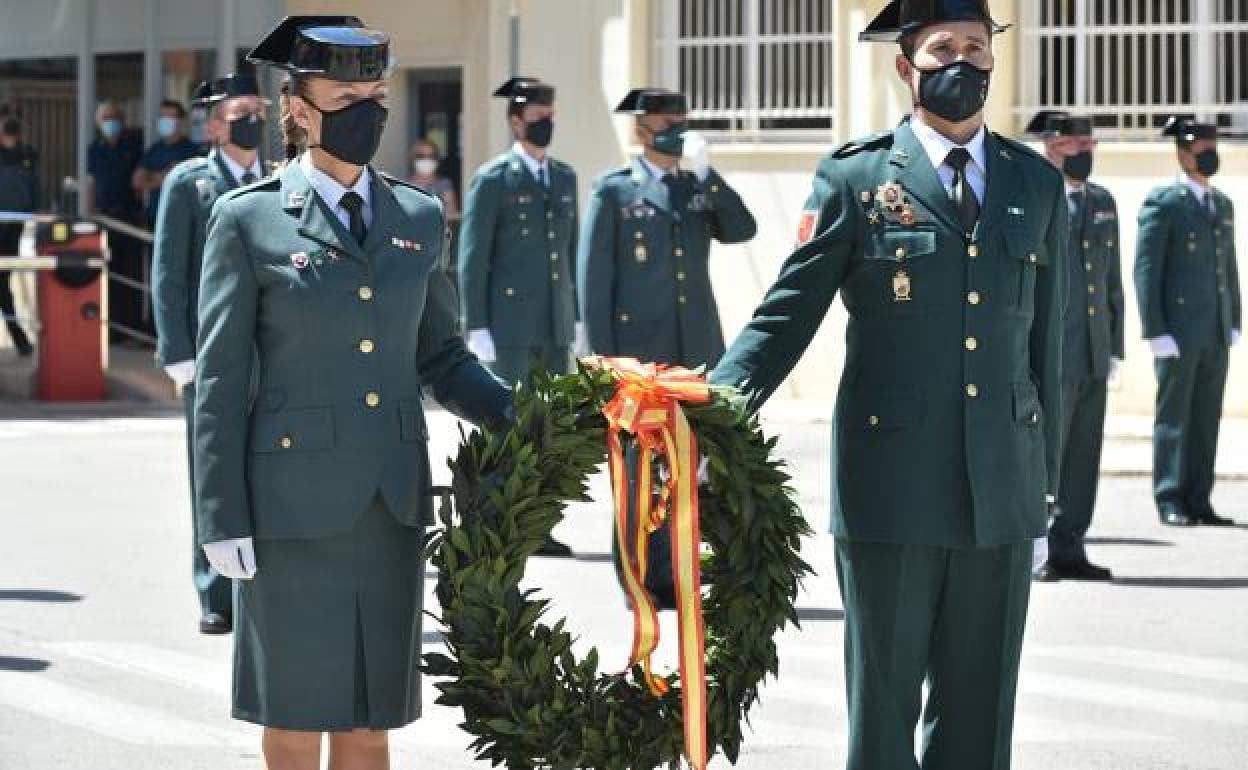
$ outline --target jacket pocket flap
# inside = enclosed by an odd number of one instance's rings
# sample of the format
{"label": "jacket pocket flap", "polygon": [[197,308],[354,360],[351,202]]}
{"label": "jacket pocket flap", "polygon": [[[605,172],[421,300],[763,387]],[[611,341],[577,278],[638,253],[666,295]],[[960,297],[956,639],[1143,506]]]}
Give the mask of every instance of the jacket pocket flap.
{"label": "jacket pocket flap", "polygon": [[253,415],[251,446],[254,453],[270,453],[327,450],[334,446],[334,428],[332,410],[328,408],[308,408]]}
{"label": "jacket pocket flap", "polygon": [[849,395],[842,412],[842,423],[853,430],[886,431],[910,428],[920,424],[923,418],[923,404],[921,391],[909,389],[881,388],[857,388]]}
{"label": "jacket pocket flap", "polygon": [[905,229],[884,229],[868,239],[864,256],[868,259],[880,259],[894,261],[901,261],[929,255],[935,252],[937,247],[935,230]]}
{"label": "jacket pocket flap", "polygon": [[1031,383],[1014,383],[1013,388],[1013,415],[1015,422],[1021,424],[1037,425],[1041,422],[1042,408],[1036,387]]}
{"label": "jacket pocket flap", "polygon": [[408,441],[427,440],[428,436],[428,431],[422,404],[420,400],[400,400],[399,405],[401,439]]}
{"label": "jacket pocket flap", "polygon": [[1016,259],[1029,264],[1046,265],[1050,264],[1050,257],[1043,243],[1027,230],[1019,228],[1005,228],[1003,231],[1010,254]]}

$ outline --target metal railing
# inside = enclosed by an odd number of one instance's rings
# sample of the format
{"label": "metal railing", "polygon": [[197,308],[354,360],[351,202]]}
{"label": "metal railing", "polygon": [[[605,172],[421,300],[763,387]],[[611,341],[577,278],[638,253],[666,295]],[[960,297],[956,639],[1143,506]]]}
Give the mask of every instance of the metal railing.
{"label": "metal railing", "polygon": [[1024,119],[1039,108],[1062,108],[1093,116],[1103,135],[1121,139],[1154,139],[1169,115],[1188,112],[1235,130],[1248,130],[1248,3],[1243,0],[1037,0],[1019,6],[1031,14],[1023,23],[1022,83],[1023,97],[1017,111]]}
{"label": "metal railing", "polygon": [[674,0],[658,4],[656,50],[660,82],[687,95],[690,105],[690,119],[697,128],[727,140],[793,139],[805,134],[826,140],[835,120],[835,83],[836,9],[834,0]]}

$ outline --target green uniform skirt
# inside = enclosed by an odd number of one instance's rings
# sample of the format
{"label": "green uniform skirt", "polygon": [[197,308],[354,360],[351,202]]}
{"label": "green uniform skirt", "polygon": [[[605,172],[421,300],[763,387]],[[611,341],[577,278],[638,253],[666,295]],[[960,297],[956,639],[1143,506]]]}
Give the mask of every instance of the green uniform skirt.
{"label": "green uniform skirt", "polygon": [[348,533],[330,538],[307,540],[257,540],[255,544],[258,569],[255,579],[238,583],[235,625],[233,717],[277,729],[335,732],[363,728],[380,730],[400,728],[420,717],[420,674],[424,531],[398,524],[379,496]]}

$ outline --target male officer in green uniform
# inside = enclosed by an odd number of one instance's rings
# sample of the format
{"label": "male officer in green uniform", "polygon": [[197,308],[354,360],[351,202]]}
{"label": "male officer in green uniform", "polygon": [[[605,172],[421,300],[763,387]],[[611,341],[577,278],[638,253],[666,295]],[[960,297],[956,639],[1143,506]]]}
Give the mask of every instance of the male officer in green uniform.
{"label": "male officer in green uniform", "polygon": [[1239,341],[1241,326],[1241,301],[1236,261],[1232,199],[1212,187],[1209,179],[1218,171],[1217,126],[1177,117],[1168,122],[1162,134],[1175,139],[1180,172],[1175,181],[1152,190],[1140,209],[1135,277],[1144,335],[1153,350],[1158,384],[1153,442],[1154,494],[1161,522],[1169,526],[1231,526],[1234,522],[1216,514],[1211,503],[1219,425],[1228,366],[1229,348]]}
{"label": "male officer in green uniform", "polygon": [[[723,333],[708,271],[711,240],[739,244],[755,236],[756,222],[740,197],[710,165],[705,140],[688,130],[686,97],[664,89],[648,88],[631,90],[615,110],[637,115],[636,134],[644,152],[631,165],[609,173],[597,181],[588,208],[578,264],[578,282],[581,316],[587,324],[590,346],[595,354],[634,357],[644,361],[692,367],[714,365],[724,352]],[[682,156],[690,160],[691,171],[679,169]]]}
{"label": "male officer in green uniform", "polygon": [[[156,357],[181,391],[188,416],[188,457],[192,490],[194,485],[192,418],[194,403],[195,344],[200,270],[209,216],[217,198],[231,189],[257,181],[263,176],[257,150],[264,133],[265,102],[260,98],[254,78],[246,74],[235,74],[200,84],[195,96],[195,106],[210,110],[204,131],[215,146],[207,157],[188,159],[172,169],[165,180],[157,216],[153,254],[153,304],[158,337]],[[229,633],[232,622],[230,581],[212,569],[201,548],[193,544],[193,576],[201,607],[200,631],[209,634]]]}
{"label": "male officer in green uniform", "polygon": [[1063,453],[1060,490],[1049,530],[1047,562],[1036,571],[1035,578],[1046,582],[1062,579],[1111,580],[1111,570],[1090,563],[1083,543],[1095,508],[1102,449],[1108,383],[1116,377],[1124,356],[1124,306],[1121,273],[1118,218],[1115,200],[1108,190],[1089,181],[1096,146],[1091,119],[1057,111],[1042,111],[1032,120],[1027,132],[1043,138],[1046,158],[1063,173],[1070,223],[1068,289],[1064,326],[1063,359]]}
{"label": "male officer in green uniform", "polygon": [[[38,151],[21,141],[21,122],[15,114],[11,114],[7,107],[0,111],[0,211],[15,212],[33,212],[38,205],[40,194],[38,172]],[[0,312],[18,355],[24,357],[32,355],[33,346],[17,318],[14,298],[10,285],[10,271],[0,269]],[[0,226],[0,256],[17,256],[23,227],[22,222],[2,222]]]}
{"label": "male officer in green uniform", "polygon": [[799,230],[799,244],[747,327],[712,373],[712,383],[739,386],[756,407],[779,387],[815,334],[838,290],[849,313],[846,357],[835,413],[832,504],[838,575],[845,609],[850,770],[916,769],[914,734],[927,681],[921,766],[926,770],[1006,770],[1010,765],[1015,690],[1031,581],[1033,540],[1045,535],[1047,504],[1057,491],[1061,418],[1061,352],[1068,214],[1059,173],[1032,149],[986,130],[983,114],[993,63],[992,36],[1006,29],[993,21],[984,0],[893,0],[862,34],[861,40],[901,42],[895,69],[913,95],[914,113],[897,128],[840,147],[820,162]]}
{"label": "male officer in green uniform", "polygon": [[469,348],[500,377],[509,382],[521,381],[537,361],[555,375],[570,372],[572,349],[584,354],[584,331],[577,319],[574,275],[578,225],[577,180],[572,167],[548,155],[554,128],[554,88],[531,77],[514,77],[498,88],[493,96],[508,98],[508,119],[514,142],[510,150],[484,165],[474,177],[465,200],[458,271],[463,315]]}

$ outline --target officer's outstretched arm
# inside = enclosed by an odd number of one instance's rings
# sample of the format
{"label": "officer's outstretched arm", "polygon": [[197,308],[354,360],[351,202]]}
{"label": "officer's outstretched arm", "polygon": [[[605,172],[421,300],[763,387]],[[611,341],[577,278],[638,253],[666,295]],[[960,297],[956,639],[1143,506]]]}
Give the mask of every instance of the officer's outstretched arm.
{"label": "officer's outstretched arm", "polygon": [[466,196],[460,233],[458,273],[461,310],[464,326],[467,330],[490,329],[489,286],[501,192],[488,174],[480,172],[474,178]]}
{"label": "officer's outstretched arm", "polygon": [[1063,309],[1068,289],[1069,260],[1068,247],[1070,227],[1068,210],[1060,182],[1053,185],[1054,192],[1048,226],[1045,232],[1045,250],[1050,256],[1049,265],[1037,269],[1034,303],[1035,311],[1030,336],[1030,366],[1037,385],[1043,411],[1047,477],[1046,495],[1055,500],[1059,488],[1062,447],[1063,406],[1062,399],[1062,375]]}
{"label": "officer's outstretched arm", "polygon": [[1125,305],[1121,266],[1121,248],[1120,225],[1117,213],[1116,201],[1110,196],[1111,209],[1114,213],[1112,232],[1112,245],[1109,252],[1108,301],[1111,315],[1112,357],[1120,360],[1125,360]]}
{"label": "officer's outstretched arm", "polygon": [[702,187],[711,205],[712,235],[718,241],[729,244],[745,242],[753,238],[757,231],[756,220],[740,196],[713,168]]}
{"label": "officer's outstretched arm", "polygon": [[196,310],[189,307],[190,287],[200,276],[191,275],[194,223],[197,209],[196,201],[189,199],[185,177],[175,170],[164,185],[158,208],[152,252],[152,299],[158,339],[156,356],[164,366],[195,359],[195,346],[190,323],[191,314]]}
{"label": "officer's outstretched arm", "polygon": [[199,544],[251,537],[252,519],[247,493],[245,463],[247,452],[249,395],[259,290],[252,260],[230,199],[222,199],[213,209],[204,253],[199,302],[199,323],[194,420],[194,458]]}
{"label": "officer's outstretched arm", "polygon": [[1169,217],[1157,193],[1148,196],[1142,206],[1138,216],[1137,249],[1134,267],[1134,279],[1141,318],[1143,338],[1150,339],[1172,334],[1164,311],[1164,279],[1169,240]]}
{"label": "officer's outstretched arm", "polygon": [[854,195],[832,161],[825,161],[816,174],[813,191],[805,209],[818,212],[813,238],[797,247],[782,267],[777,279],[747,325],[709,376],[711,383],[736,386],[747,394],[753,409],[758,409],[786,378],[814,337],[849,269],[854,247],[860,242],[858,217],[853,205]]}
{"label": "officer's outstretched arm", "polygon": [[607,185],[600,180],[591,195],[577,252],[577,287],[581,321],[586,324],[591,352],[602,355],[615,355],[617,348],[614,331],[615,249],[617,238],[616,208],[612,203]]}

